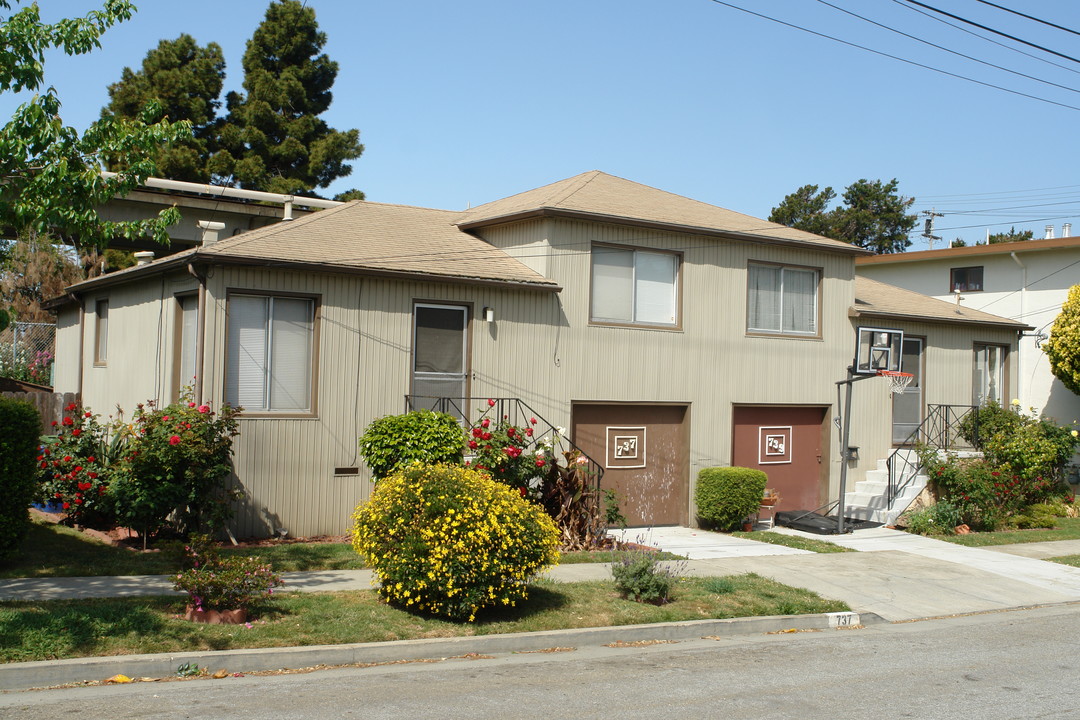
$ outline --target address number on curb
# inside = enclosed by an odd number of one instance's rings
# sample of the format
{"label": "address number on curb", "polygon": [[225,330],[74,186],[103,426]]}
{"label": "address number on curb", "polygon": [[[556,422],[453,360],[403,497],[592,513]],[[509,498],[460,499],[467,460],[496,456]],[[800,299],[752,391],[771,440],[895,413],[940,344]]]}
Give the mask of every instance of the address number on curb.
{"label": "address number on curb", "polygon": [[831,627],[833,628],[854,626],[859,624],[859,614],[852,612],[838,612],[834,613],[827,613]]}

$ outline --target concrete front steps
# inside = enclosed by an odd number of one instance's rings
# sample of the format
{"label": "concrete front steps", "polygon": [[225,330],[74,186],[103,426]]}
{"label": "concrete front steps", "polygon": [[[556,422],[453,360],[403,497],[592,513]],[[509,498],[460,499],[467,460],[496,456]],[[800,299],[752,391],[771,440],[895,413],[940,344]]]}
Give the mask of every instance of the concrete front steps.
{"label": "concrete front steps", "polygon": [[[909,480],[894,499],[890,508],[888,501],[889,470],[886,459],[878,459],[876,469],[866,471],[865,479],[857,482],[854,491],[845,494],[845,517],[879,522],[885,525],[893,525],[898,517],[906,510],[926,486],[928,479],[926,475],[918,474]],[[904,462],[904,453],[897,453],[898,469],[893,471],[897,480],[909,477],[914,467]],[[907,451],[910,455],[910,462],[917,462],[913,451]]]}

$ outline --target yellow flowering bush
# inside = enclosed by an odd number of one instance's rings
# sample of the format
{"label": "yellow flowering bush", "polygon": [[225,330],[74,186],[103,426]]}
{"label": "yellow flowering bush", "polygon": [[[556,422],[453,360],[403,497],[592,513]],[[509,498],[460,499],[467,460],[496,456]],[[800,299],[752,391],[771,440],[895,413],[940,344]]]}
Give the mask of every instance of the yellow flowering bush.
{"label": "yellow flowering bush", "polygon": [[528,579],[558,562],[558,531],[550,517],[539,506],[523,498],[519,492],[475,470],[456,466],[415,464],[379,481],[371,498],[354,511],[353,546],[368,561],[381,583],[380,594],[387,602],[410,610],[472,622],[481,609],[497,606],[511,606],[525,598]]}

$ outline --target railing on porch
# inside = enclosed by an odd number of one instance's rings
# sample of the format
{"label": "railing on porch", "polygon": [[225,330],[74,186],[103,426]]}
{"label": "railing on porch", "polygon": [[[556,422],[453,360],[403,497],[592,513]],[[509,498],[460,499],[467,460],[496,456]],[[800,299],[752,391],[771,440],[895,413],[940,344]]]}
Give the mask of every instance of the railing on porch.
{"label": "railing on porch", "polygon": [[[888,480],[887,502],[890,509],[898,495],[911,484],[922,469],[922,462],[914,452],[914,447],[920,443],[936,450],[973,450],[977,447],[979,432],[977,406],[967,405],[927,405],[927,415],[921,424],[892,452],[887,460]],[[962,430],[966,430],[968,416],[971,420],[971,442],[963,436]]]}
{"label": "railing on porch", "polygon": [[[430,409],[457,417],[465,424],[474,425],[468,418],[481,415],[495,421],[504,420],[517,427],[532,427],[534,432],[530,442],[525,446],[531,450],[550,445],[556,453],[562,450],[579,453],[585,460],[584,469],[594,481],[594,489],[599,492],[604,469],[600,464],[569,439],[564,430],[553,425],[522,400],[518,398],[458,398],[405,395],[405,410]],[[532,423],[534,417],[537,423]]]}

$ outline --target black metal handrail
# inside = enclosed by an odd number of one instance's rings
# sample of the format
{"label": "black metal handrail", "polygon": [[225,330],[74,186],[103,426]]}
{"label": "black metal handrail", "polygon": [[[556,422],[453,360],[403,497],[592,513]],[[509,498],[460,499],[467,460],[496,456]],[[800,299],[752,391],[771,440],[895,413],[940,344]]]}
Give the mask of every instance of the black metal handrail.
{"label": "black metal handrail", "polygon": [[[886,463],[888,476],[887,487],[887,507],[891,509],[898,495],[911,484],[922,469],[922,462],[916,454],[913,462],[913,448],[919,443],[935,450],[949,450],[965,448],[974,449],[978,447],[979,432],[977,406],[967,405],[928,405],[926,418],[888,457]],[[970,414],[972,419],[970,440],[964,437],[965,422]]]}
{"label": "black metal handrail", "polygon": [[468,410],[473,407],[477,410],[476,414],[499,420],[504,420],[516,426],[533,428],[533,435],[524,446],[529,449],[550,446],[554,449],[564,445],[571,452],[575,452],[585,459],[584,469],[594,481],[594,490],[599,493],[604,467],[578,446],[559,428],[546,420],[525,402],[518,398],[494,398],[480,397],[458,398],[406,395],[405,400],[406,411],[424,408],[444,413],[460,418],[465,424],[474,425],[467,419],[472,415]]}

